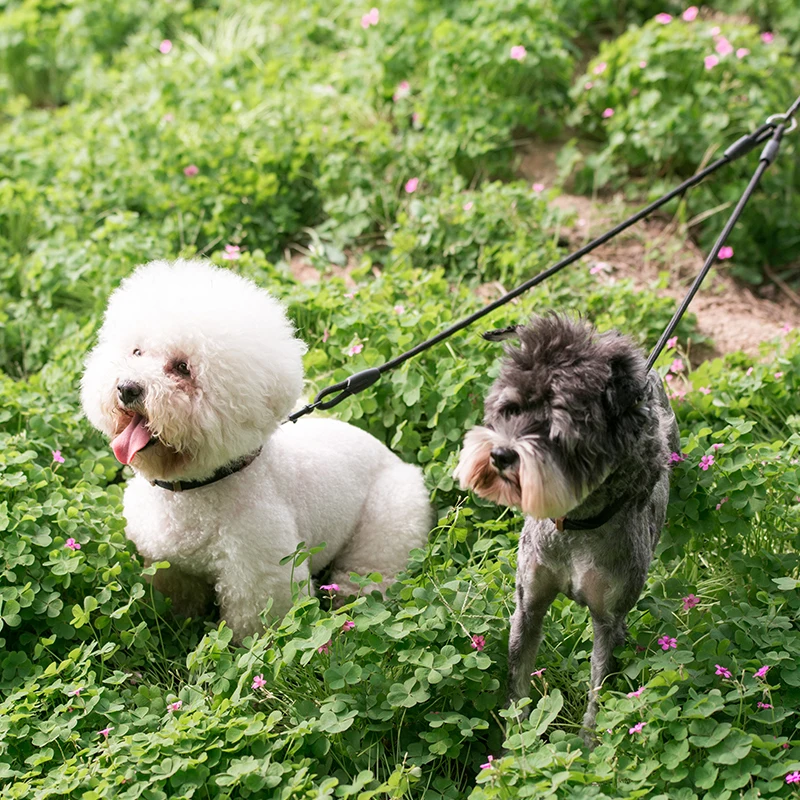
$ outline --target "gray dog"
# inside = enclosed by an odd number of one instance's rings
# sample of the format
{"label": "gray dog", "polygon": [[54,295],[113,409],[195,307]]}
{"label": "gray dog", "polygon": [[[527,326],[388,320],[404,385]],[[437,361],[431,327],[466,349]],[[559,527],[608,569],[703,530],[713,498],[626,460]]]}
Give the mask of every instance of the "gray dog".
{"label": "gray dog", "polygon": [[529,324],[484,335],[488,340],[518,338],[518,347],[508,346],[501,371],[485,402],[485,424],[467,433],[456,474],[462,485],[499,504],[521,508],[526,517],[519,544],[516,584],[517,605],[511,621],[509,656],[509,695],[513,701],[529,695],[530,676],[541,640],[544,615],[559,591],[590,609],[594,631],[588,706],[583,722],[585,739],[590,739],[598,707],[597,691],[614,667],[613,649],[624,641],[627,631],[624,618],[640,596],[666,514],[669,486],[669,452],[679,450],[679,435],[675,418],[657,373],[647,373],[644,355],[630,340],[613,331],[599,335],[590,324],[554,315],[533,318]]}

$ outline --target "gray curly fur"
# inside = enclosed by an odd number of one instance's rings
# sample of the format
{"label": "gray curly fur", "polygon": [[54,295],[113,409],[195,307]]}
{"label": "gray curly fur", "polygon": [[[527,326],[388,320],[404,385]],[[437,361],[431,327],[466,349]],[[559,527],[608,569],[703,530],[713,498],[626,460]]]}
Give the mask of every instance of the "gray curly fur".
{"label": "gray curly fur", "polygon": [[485,426],[509,441],[531,441],[538,454],[554,463],[569,483],[580,489],[581,502],[567,514],[571,520],[591,519],[613,504],[620,504],[615,514],[602,527],[581,531],[558,531],[554,520],[526,517],[519,543],[515,611],[512,617],[509,650],[509,696],[514,701],[528,695],[546,610],[559,591],[591,610],[594,632],[589,699],[583,723],[587,742],[595,725],[598,689],[614,667],[613,649],[626,639],[625,617],[640,595],[665,518],[669,491],[669,453],[679,449],[680,443],[676,421],[657,373],[647,373],[644,355],[631,340],[615,332],[598,334],[590,324],[556,315],[533,318],[528,325],[516,328],[519,345],[507,347],[502,369],[485,403]]}

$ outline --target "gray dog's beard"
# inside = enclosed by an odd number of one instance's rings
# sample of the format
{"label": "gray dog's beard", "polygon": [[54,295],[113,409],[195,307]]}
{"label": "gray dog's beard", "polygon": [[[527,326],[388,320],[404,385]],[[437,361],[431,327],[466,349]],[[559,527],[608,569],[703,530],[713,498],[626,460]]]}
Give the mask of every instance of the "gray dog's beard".
{"label": "gray dog's beard", "polygon": [[[457,468],[454,475],[459,481],[462,489],[470,488],[478,495],[501,505],[519,508],[526,514],[536,518],[558,518],[566,515],[581,503],[586,494],[586,490],[572,484],[558,467],[544,454],[537,452],[532,439],[521,438],[511,442],[488,428],[479,426],[467,432]],[[500,472],[492,462],[491,451],[496,448],[510,446],[518,453],[519,460],[513,468]]]}

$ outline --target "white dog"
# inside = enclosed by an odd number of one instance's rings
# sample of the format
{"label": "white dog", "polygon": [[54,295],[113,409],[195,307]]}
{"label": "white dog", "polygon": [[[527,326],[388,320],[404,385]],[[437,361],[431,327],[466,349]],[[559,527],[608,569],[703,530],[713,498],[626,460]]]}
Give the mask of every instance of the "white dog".
{"label": "white dog", "polygon": [[216,594],[222,616],[238,640],[260,629],[259,617],[272,597],[272,614],[283,615],[292,604],[292,582],[309,580],[309,563],[280,565],[303,541],[308,548],[325,543],[325,549],[313,558],[313,571],[331,565],[331,579],[346,593],[356,591],[349,574],[381,573],[383,590],[405,565],[410,549],[425,545],[431,522],[431,507],[419,468],[404,463],[371,435],[342,422],[317,418],[281,425],[302,391],[304,343],[297,339],[280,303],[250,281],[234,273],[199,261],[154,262],[138,268],[111,296],[97,345],[88,357],[82,383],[82,405],[91,423],[110,437],[115,456],[136,472],[123,497],[128,535],[147,562],[168,561],[171,567],[156,574],[156,586],[172,599],[176,612],[192,616],[202,615]]}

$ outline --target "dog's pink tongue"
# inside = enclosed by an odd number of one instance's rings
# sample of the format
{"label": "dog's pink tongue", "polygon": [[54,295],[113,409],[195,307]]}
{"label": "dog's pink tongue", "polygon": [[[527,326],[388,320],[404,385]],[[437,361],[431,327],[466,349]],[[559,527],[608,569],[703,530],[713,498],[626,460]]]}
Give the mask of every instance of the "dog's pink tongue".
{"label": "dog's pink tongue", "polygon": [[126,428],[111,441],[111,446],[117,459],[123,464],[130,464],[136,453],[147,445],[151,438],[151,434],[147,427],[143,416],[135,412]]}

